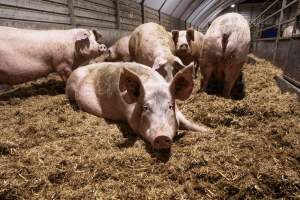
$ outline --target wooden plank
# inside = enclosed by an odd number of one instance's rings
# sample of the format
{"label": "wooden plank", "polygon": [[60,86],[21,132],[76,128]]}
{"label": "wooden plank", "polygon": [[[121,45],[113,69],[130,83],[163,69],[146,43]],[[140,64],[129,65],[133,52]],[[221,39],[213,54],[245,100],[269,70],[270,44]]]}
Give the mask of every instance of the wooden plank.
{"label": "wooden plank", "polygon": [[32,29],[42,30],[47,29],[68,29],[72,27],[70,25],[66,25],[53,23],[40,22],[26,21],[17,20],[9,19],[0,19],[0,25],[2,26],[6,26],[19,28]]}
{"label": "wooden plank", "polygon": [[116,21],[117,29],[120,29],[120,1],[119,0],[115,0],[115,4],[116,8],[115,6],[116,12]]}
{"label": "wooden plank", "polygon": [[67,0],[42,0],[44,1],[53,3],[57,3],[67,5]]}
{"label": "wooden plank", "polygon": [[137,10],[141,10],[141,5],[140,4],[135,2],[136,1],[121,0],[120,0],[120,4],[129,8]]}
{"label": "wooden plank", "polygon": [[44,12],[40,11],[36,11],[28,10],[17,8],[0,6],[0,18],[11,19],[15,19],[31,21],[46,22],[53,22],[63,24],[70,24],[70,19],[68,16],[59,14],[49,13]]}
{"label": "wooden plank", "polygon": [[124,18],[121,18],[120,21],[122,24],[134,25],[137,26],[141,24],[141,21],[132,20]]}
{"label": "wooden plank", "polygon": [[32,10],[36,10],[45,11],[53,13],[68,14],[68,7],[64,5],[60,4],[47,2],[39,0],[31,1],[33,0],[1,0],[0,3],[0,5],[10,6],[18,8],[24,8]]}
{"label": "wooden plank", "polygon": [[150,13],[153,15],[159,16],[159,15],[158,11],[151,8],[145,6],[145,12]]}
{"label": "wooden plank", "polygon": [[[86,0],[84,1],[89,2],[104,6],[109,7],[115,9],[115,5],[113,0]],[[77,1],[79,0],[75,0]]]}
{"label": "wooden plank", "polygon": [[120,11],[131,13],[133,13],[133,14],[141,16],[141,10],[140,9],[136,9],[124,6],[125,5],[120,4]]}
{"label": "wooden plank", "polygon": [[77,25],[82,26],[96,27],[100,27],[107,28],[116,29],[116,24],[111,22],[102,21],[98,20],[85,18],[79,17],[76,19]]}
{"label": "wooden plank", "polygon": [[132,31],[137,27],[133,25],[121,24],[120,27],[121,30],[125,30]]}
{"label": "wooden plank", "polygon": [[101,13],[105,13],[107,14],[114,15],[115,17],[116,13],[116,10],[113,8],[91,2],[83,0],[77,0],[75,1],[74,2],[74,6],[78,8],[83,8],[87,10],[96,11]]}
{"label": "wooden plank", "polygon": [[147,17],[157,19],[155,18],[159,19],[159,16],[153,15],[150,13],[145,12],[145,17]]}
{"label": "wooden plank", "polygon": [[128,19],[133,19],[138,21],[142,21],[142,16],[133,14],[131,13],[120,11],[120,16],[123,17],[127,18]]}
{"label": "wooden plank", "polygon": [[116,16],[106,14],[93,11],[90,11],[79,8],[76,8],[74,11],[75,16],[80,17],[88,18],[93,19],[95,19],[103,21],[107,21],[115,23],[116,21]]}

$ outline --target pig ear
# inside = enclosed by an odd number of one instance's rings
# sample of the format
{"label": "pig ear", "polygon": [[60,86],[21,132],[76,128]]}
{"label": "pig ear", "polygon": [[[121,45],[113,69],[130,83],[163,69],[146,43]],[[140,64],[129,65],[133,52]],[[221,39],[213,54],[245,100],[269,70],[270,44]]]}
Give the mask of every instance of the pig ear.
{"label": "pig ear", "polygon": [[157,57],[154,62],[153,67],[154,71],[155,70],[164,77],[167,75],[167,71],[165,69],[165,65],[167,64],[167,60],[160,57]]}
{"label": "pig ear", "polygon": [[102,34],[96,29],[91,29],[91,30],[95,37],[95,39],[97,42],[101,42],[102,38]]}
{"label": "pig ear", "polygon": [[141,81],[136,73],[135,73],[131,71],[125,67],[121,73],[120,78],[119,84],[119,88],[121,93],[121,95],[125,101],[129,104],[136,102],[137,102],[140,96],[143,95],[143,87]]}
{"label": "pig ear", "polygon": [[170,85],[170,90],[175,99],[178,99],[182,101],[186,100],[191,95],[193,88],[194,85],[193,80],[193,64],[190,64],[185,68],[177,73],[173,79]]}
{"label": "pig ear", "polygon": [[177,71],[181,70],[186,67],[182,62],[181,59],[176,56],[174,56],[173,61],[173,68],[174,66]]}
{"label": "pig ear", "polygon": [[88,31],[79,31],[76,36],[76,41],[80,41],[88,39],[89,35]]}
{"label": "pig ear", "polygon": [[172,38],[175,44],[178,42],[179,32],[178,30],[172,30]]}
{"label": "pig ear", "polygon": [[186,34],[186,38],[189,44],[191,42],[189,41],[194,41],[194,30],[190,28],[188,30],[187,28]]}

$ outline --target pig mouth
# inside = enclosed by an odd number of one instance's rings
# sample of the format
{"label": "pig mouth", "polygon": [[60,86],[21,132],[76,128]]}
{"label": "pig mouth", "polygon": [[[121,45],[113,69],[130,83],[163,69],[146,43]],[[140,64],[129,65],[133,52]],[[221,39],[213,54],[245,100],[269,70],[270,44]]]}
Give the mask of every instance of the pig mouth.
{"label": "pig mouth", "polygon": [[189,50],[187,49],[179,49],[179,53],[182,55],[186,55],[189,54]]}

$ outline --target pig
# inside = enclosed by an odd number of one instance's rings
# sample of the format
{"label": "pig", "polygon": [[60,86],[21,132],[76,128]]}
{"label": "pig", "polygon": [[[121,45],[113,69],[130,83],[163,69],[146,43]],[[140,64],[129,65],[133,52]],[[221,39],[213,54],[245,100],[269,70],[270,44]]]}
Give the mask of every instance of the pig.
{"label": "pig", "polygon": [[248,22],[242,15],[235,13],[228,13],[217,18],[213,21],[206,34],[205,33],[203,48],[199,59],[201,76],[203,76],[201,82],[201,90],[205,91],[211,78],[215,80],[224,82],[223,86],[222,93],[225,98],[229,98],[231,93],[232,88],[240,75],[243,64],[247,61],[250,44],[250,30]]}
{"label": "pig", "polygon": [[172,37],[175,44],[176,52],[175,50],[175,55],[179,57],[185,66],[193,62],[194,62],[195,66],[194,77],[197,78],[197,72],[199,68],[199,64],[198,61],[200,57],[200,53],[203,45],[204,36],[202,33],[192,29],[193,28],[189,28],[189,29],[181,31],[177,30],[173,30],[172,33]]}
{"label": "pig", "polygon": [[120,38],[115,44],[108,49],[108,55],[105,61],[115,62],[120,61],[127,62],[131,61],[130,57],[129,48],[129,42],[130,36],[127,36]]}
{"label": "pig", "polygon": [[187,67],[177,73],[170,83],[166,82],[162,76],[154,70],[142,64],[130,62],[115,63],[111,62],[106,62],[102,63],[98,63],[79,68],[72,73],[66,85],[66,93],[70,100],[74,100],[82,110],[96,116],[117,121],[123,121],[127,122],[133,131],[141,136],[147,141],[156,149],[170,149],[173,138],[178,128],[193,131],[209,131],[206,127],[197,125],[187,120],[184,115],[180,112],[175,104],[175,99],[183,101],[189,97],[193,89],[193,77],[192,79],[193,65]]}
{"label": "pig", "polygon": [[[293,33],[294,25],[290,25],[284,29],[282,37],[292,37],[293,35]],[[297,28],[295,28],[295,30],[294,34],[300,34],[300,30]]]}
{"label": "pig", "polygon": [[85,29],[55,30],[31,30],[0,26],[0,84],[18,84],[33,80],[47,75],[52,72],[57,72],[65,82],[72,71],[85,62],[102,54],[106,49],[105,45],[99,43],[102,36],[97,30],[93,29],[89,30]]}
{"label": "pig", "polygon": [[134,61],[148,66],[159,72],[169,83],[176,72],[186,67],[178,57],[174,55],[175,51],[175,46],[171,34],[166,31],[164,27],[155,23],[151,22],[140,25],[136,28],[131,35],[129,42],[129,50],[131,59]]}

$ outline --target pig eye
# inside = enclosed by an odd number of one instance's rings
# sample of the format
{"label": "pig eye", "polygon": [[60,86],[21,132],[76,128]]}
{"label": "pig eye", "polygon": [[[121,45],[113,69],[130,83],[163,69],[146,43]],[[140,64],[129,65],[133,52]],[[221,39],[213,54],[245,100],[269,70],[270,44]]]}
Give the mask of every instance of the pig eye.
{"label": "pig eye", "polygon": [[172,110],[174,109],[174,105],[169,105],[169,109]]}
{"label": "pig eye", "polygon": [[145,105],[143,107],[144,112],[145,111],[149,111],[149,106]]}

